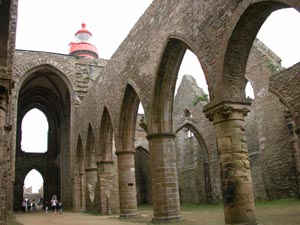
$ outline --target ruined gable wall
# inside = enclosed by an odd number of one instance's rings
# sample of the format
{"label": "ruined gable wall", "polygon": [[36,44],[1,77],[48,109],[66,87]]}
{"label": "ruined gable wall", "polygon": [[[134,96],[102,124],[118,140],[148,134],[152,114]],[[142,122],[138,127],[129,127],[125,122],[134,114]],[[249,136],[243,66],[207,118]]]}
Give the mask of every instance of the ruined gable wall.
{"label": "ruined gable wall", "polygon": [[[213,124],[207,119],[202,111],[204,106],[208,102],[199,100],[199,96],[203,96],[205,93],[197,84],[195,79],[190,75],[184,75],[181,83],[178,88],[177,93],[174,99],[173,110],[173,127],[174,131],[178,131],[176,135],[176,144],[178,164],[179,182],[181,193],[181,200],[184,202],[206,203],[206,198],[204,182],[204,168],[203,164],[205,160],[203,156],[204,147],[206,147],[208,152],[208,162],[210,170],[209,172],[210,176],[212,193],[212,197],[214,201],[219,201],[221,198],[219,162],[218,163],[216,140]],[[185,128],[179,131],[177,130],[186,124],[190,124],[194,126],[202,137],[206,146],[200,146],[195,136],[188,138],[186,136]],[[186,109],[191,113],[192,117],[186,117],[184,112]],[[192,160],[186,160],[187,154],[189,151],[192,156]]]}
{"label": "ruined gable wall", "polygon": [[285,70],[278,73],[270,78],[270,89],[272,93],[276,94],[280,99],[288,108],[291,112],[298,129],[300,126],[300,104],[299,99],[300,93],[300,89],[298,88],[300,84],[300,79],[298,78],[300,73],[300,63],[298,63]]}
{"label": "ruined gable wall", "polygon": [[[71,104],[65,107],[70,107],[70,115],[68,115],[72,125],[74,118],[74,114],[77,108],[88,91],[90,85],[95,77],[100,75],[101,70],[106,64],[107,60],[99,59],[94,60],[82,58],[77,58],[67,55],[43,52],[20,50],[16,50],[14,65],[14,74],[13,72],[14,88],[12,94],[12,107],[11,118],[13,122],[13,131],[12,129],[13,138],[11,143],[12,149],[13,164],[12,166],[13,174],[20,175],[20,171],[24,172],[28,170],[27,165],[22,165],[22,163],[18,163],[18,167],[16,171],[15,168],[16,146],[17,122],[18,100],[19,96],[19,92],[24,82],[27,82],[27,79],[36,72],[38,73],[46,69],[51,74],[59,76],[65,83],[68,89],[66,93],[70,94]],[[71,166],[67,166],[65,162],[68,161],[69,165],[71,164],[71,158],[72,142],[64,147],[65,151],[60,153],[59,159],[60,161],[62,177],[72,175]],[[66,208],[71,206],[72,193],[70,184],[67,184],[62,187],[69,186],[69,188],[63,189],[63,195]],[[63,142],[70,139],[74,133],[73,131],[73,127],[71,124],[71,133],[65,133],[67,137],[62,137]],[[41,159],[45,159],[45,154],[39,158],[34,158],[30,165],[33,165]],[[51,87],[48,87],[53,91],[58,90],[65,87],[59,87],[55,84]],[[34,83],[36,87],[44,85],[42,84]],[[50,150],[53,145],[49,142]],[[63,98],[67,98],[69,96],[60,96]],[[68,153],[68,157],[64,156]],[[48,121],[50,126],[51,121]],[[41,173],[44,170],[40,170]],[[16,179],[13,176],[12,179]]]}
{"label": "ruined gable wall", "polygon": [[[15,54],[14,69],[13,78],[14,84],[14,88],[12,92],[12,118],[13,124],[16,124],[17,103],[19,91],[26,77],[38,69],[44,66],[49,66],[56,70],[59,74],[66,82],[66,84],[71,92],[71,101],[74,106],[74,111],[81,103],[81,102],[87,93],[91,84],[95,78],[99,76],[103,68],[104,68],[108,60],[102,59],[95,59],[77,58],[67,55],[44,52],[20,50],[17,50]],[[16,127],[14,127],[13,134],[14,138],[16,135]],[[12,140],[13,149],[15,149],[15,140]]]}
{"label": "ruined gable wall", "polygon": [[[255,193],[256,199],[273,199],[291,197],[295,197],[297,192],[295,177],[295,165],[293,159],[293,150],[290,141],[291,138],[289,132],[286,117],[286,109],[276,96],[269,92],[269,78],[278,71],[283,69],[280,64],[280,59],[273,53],[261,42],[257,40],[252,49],[249,57],[247,71],[247,77],[252,84],[254,91],[255,98],[251,110],[252,111],[247,118],[247,124],[246,128],[248,149],[251,158],[252,172]],[[257,134],[257,138],[253,137]]]}

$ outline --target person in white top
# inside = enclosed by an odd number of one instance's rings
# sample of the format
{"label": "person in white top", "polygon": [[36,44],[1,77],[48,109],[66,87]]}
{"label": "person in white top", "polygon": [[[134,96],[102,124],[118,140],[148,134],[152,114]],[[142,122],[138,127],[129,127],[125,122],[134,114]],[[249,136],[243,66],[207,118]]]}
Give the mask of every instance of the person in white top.
{"label": "person in white top", "polygon": [[56,194],[55,196],[54,194],[51,200],[51,204],[53,212],[53,214],[56,214],[57,206],[58,202]]}

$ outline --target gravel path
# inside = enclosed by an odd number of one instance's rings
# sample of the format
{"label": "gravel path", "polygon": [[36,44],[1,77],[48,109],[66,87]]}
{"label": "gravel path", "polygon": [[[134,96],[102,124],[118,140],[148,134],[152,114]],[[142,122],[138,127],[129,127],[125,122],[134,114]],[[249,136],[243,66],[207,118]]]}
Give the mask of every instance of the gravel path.
{"label": "gravel path", "polygon": [[35,212],[33,213],[16,213],[14,214],[18,222],[22,223],[24,225],[80,225],[122,225],[145,225],[145,223],[132,223],[128,221],[124,222],[119,220],[117,216],[95,216],[83,213],[64,212],[60,214],[53,215],[51,212],[47,213],[43,212]]}

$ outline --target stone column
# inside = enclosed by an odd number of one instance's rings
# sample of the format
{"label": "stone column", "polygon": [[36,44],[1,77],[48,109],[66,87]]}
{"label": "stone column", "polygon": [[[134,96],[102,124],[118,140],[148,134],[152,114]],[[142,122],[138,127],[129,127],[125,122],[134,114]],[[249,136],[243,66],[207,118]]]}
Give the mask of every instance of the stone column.
{"label": "stone column", "polygon": [[212,192],[210,176],[210,170],[209,163],[205,162],[203,164],[204,175],[205,183],[206,202],[209,204],[213,202]]}
{"label": "stone column", "polygon": [[152,193],[154,216],[152,222],[164,222],[181,221],[180,206],[179,191],[177,170],[176,161],[175,136],[176,137],[174,133],[154,133],[146,135],[149,141],[150,163],[150,167],[152,183]]}
{"label": "stone column", "polygon": [[73,211],[78,212],[80,209],[80,181],[78,169],[74,172],[74,173],[72,181],[73,181]]}
{"label": "stone column", "polygon": [[7,106],[8,100],[8,89],[0,84],[0,174],[1,178],[0,185],[0,224],[6,224],[7,210],[7,181],[8,183],[7,177],[8,173],[7,148],[7,144],[5,139],[6,113]]}
{"label": "stone column", "polygon": [[[293,150],[293,158],[295,165],[295,171],[296,181],[298,193],[298,198],[300,198],[300,149],[299,145],[300,135],[300,127],[297,128],[292,130],[288,129],[290,130],[291,139],[290,137],[290,142],[292,146]],[[288,125],[289,129],[290,127],[290,122]],[[293,126],[292,126],[293,129],[295,127]],[[292,124],[294,125],[294,123]]]}
{"label": "stone column", "polygon": [[89,168],[85,169],[85,173],[86,189],[86,209],[89,210],[94,210],[96,209],[95,204],[96,189],[97,179],[97,167],[91,167],[93,168]]}
{"label": "stone column", "polygon": [[84,172],[80,172],[80,210],[84,211],[85,209],[86,211],[86,197],[84,196],[86,196],[85,192],[86,194],[85,189],[85,174]]}
{"label": "stone column", "polygon": [[99,186],[99,192],[100,194],[99,199],[99,203],[100,213],[104,215],[108,215],[111,214],[116,211],[114,204],[116,194],[114,188],[114,162],[112,161],[99,161],[101,162],[97,162],[97,170]]}
{"label": "stone column", "polygon": [[119,186],[120,208],[120,217],[133,217],[138,215],[137,209],[136,186],[135,178],[134,151],[128,150],[124,150],[122,151],[118,151],[116,152],[118,164],[118,176]]}
{"label": "stone column", "polygon": [[244,118],[249,111],[247,108],[248,103],[242,103],[236,104],[223,102],[213,106],[207,105],[204,110],[208,118],[213,121],[215,127],[216,133],[220,165],[224,211],[225,220],[226,224],[231,225],[237,224],[242,225],[253,225],[257,224],[256,219],[254,198],[252,184],[250,165],[244,131],[245,123]]}

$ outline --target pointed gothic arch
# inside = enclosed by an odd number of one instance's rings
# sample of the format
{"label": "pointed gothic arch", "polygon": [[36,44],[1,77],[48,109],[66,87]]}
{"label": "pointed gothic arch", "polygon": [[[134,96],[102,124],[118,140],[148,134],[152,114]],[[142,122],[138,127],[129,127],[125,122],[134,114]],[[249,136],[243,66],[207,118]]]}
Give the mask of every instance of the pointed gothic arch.
{"label": "pointed gothic arch", "polygon": [[74,189],[74,193],[76,197],[74,199],[73,207],[75,211],[85,210],[85,172],[84,168],[85,162],[84,158],[85,158],[81,136],[79,134],[77,141],[76,153],[75,162],[75,171],[74,176],[75,174]]}
{"label": "pointed gothic arch", "polygon": [[[27,152],[31,152],[44,153],[48,151],[48,129],[49,125],[48,120],[45,114],[40,110],[36,108],[34,108],[27,112],[24,116],[21,123],[22,123],[21,128],[22,126],[21,139],[21,147],[22,151]],[[39,121],[39,123],[35,123],[35,119]]]}
{"label": "pointed gothic arch", "polygon": [[245,75],[245,72],[249,54],[254,41],[258,32],[262,25],[272,12],[281,9],[291,7],[284,3],[286,1],[263,1],[250,4],[245,8],[244,6],[237,11],[237,17],[231,17],[234,18],[231,24],[234,28],[231,33],[227,33],[230,37],[228,43],[223,43],[222,47],[227,44],[224,56],[224,63],[219,74],[222,74],[222,79],[217,79],[216,92],[216,96],[220,99],[226,100],[233,99],[237,101],[242,101],[246,98],[245,93],[245,89],[247,82]]}
{"label": "pointed gothic arch", "polygon": [[95,143],[95,139],[94,132],[92,128],[91,124],[88,125],[88,130],[86,143],[85,160],[85,169],[89,169],[97,167],[96,166],[96,160]]}
{"label": "pointed gothic arch", "polygon": [[[197,141],[200,147],[198,153],[202,156],[199,158],[203,159],[202,166],[200,170],[203,172],[203,180],[205,192],[205,195],[206,203],[210,203],[213,201],[212,192],[212,188],[211,181],[210,176],[211,178],[210,172],[210,168],[209,153],[204,139],[197,129],[193,124],[189,123],[185,123],[176,130],[176,133],[183,129],[186,129],[193,133],[193,134]],[[192,159],[193,160],[195,160],[195,155],[198,155],[194,153],[193,152]],[[197,179],[197,177],[194,178]],[[200,166],[199,164],[198,167]]]}
{"label": "pointed gothic arch", "polygon": [[[24,76],[17,89],[17,110],[15,164],[15,177],[14,200],[14,210],[20,210],[19,203],[22,199],[19,192],[22,192],[19,182],[19,175],[23,168],[23,164],[34,165],[39,165],[44,168],[46,174],[45,179],[44,199],[50,199],[54,193],[63,201],[66,207],[71,207],[72,203],[72,189],[67,189],[61,188],[61,185],[66,186],[72,186],[70,165],[71,167],[71,127],[72,103],[70,82],[65,80],[65,76],[58,71],[47,65],[43,65],[28,71]],[[49,127],[48,132],[48,150],[47,154],[37,153],[24,153],[21,148],[21,139],[22,135],[21,128],[21,123],[25,114],[33,108],[36,108],[43,112],[47,118]]]}
{"label": "pointed gothic arch", "polygon": [[113,160],[112,151],[113,153],[113,128],[111,120],[111,117],[107,108],[105,106],[104,108],[101,121],[99,139],[99,145],[98,156],[98,160],[110,161]]}
{"label": "pointed gothic arch", "polygon": [[136,92],[133,87],[129,84],[127,84],[124,94],[123,100],[121,108],[120,119],[119,132],[118,136],[119,140],[116,153],[118,157],[118,166],[119,182],[120,204],[120,216],[123,217],[133,216],[137,214],[136,188],[134,168],[134,142],[136,123],[138,111],[139,104],[140,100]]}

